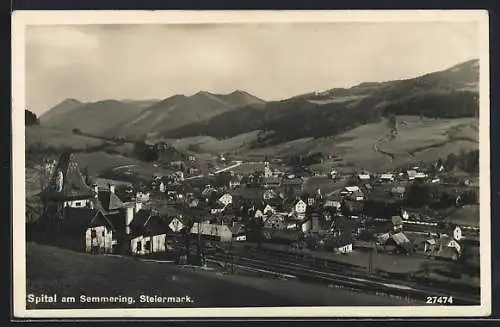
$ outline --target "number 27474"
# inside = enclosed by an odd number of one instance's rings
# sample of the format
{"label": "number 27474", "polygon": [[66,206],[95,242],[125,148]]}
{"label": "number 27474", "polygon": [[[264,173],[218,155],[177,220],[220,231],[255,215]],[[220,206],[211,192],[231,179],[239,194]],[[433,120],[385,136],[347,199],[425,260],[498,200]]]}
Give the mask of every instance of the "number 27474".
{"label": "number 27474", "polygon": [[427,296],[426,299],[426,304],[453,304],[453,297],[451,296]]}

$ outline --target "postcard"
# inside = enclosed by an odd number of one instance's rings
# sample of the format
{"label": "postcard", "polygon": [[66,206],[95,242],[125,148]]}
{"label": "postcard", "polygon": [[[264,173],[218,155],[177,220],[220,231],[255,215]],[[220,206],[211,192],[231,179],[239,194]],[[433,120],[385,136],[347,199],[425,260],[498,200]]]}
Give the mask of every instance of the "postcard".
{"label": "postcard", "polygon": [[16,318],[283,318],[412,317],[484,317],[491,313],[489,122],[489,47],[488,12],[475,10],[353,11],[17,11],[12,14],[13,71],[12,141],[13,145],[13,313]]}

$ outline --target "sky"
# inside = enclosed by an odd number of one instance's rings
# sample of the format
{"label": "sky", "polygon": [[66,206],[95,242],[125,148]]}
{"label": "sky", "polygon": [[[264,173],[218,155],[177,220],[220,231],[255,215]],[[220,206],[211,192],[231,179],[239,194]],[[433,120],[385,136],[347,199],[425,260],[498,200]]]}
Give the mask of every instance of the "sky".
{"label": "sky", "polygon": [[360,83],[409,78],[444,69],[464,61],[479,57],[478,29],[474,22],[386,22],[358,23],[335,22],[327,23],[195,24],[133,25],[76,25],[28,26],[26,32],[26,103],[28,108],[39,115],[65,99],[72,98],[87,102],[109,99],[161,99],[177,94],[191,95],[201,90],[221,94],[229,93],[235,90],[243,90],[268,101],[283,99],[314,91],[321,91],[336,87],[350,87]]}

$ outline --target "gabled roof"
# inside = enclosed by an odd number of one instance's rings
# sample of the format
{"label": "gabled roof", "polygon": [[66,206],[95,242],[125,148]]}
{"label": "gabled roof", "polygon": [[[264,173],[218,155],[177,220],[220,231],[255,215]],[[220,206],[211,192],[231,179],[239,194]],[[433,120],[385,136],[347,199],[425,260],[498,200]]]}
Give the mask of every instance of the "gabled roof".
{"label": "gabled roof", "polygon": [[410,243],[410,241],[403,232],[399,232],[399,233],[392,234],[392,238],[396,244],[401,245]]}
{"label": "gabled roof", "polygon": [[415,170],[407,170],[406,172],[409,177],[415,177],[417,173],[417,171]]}
{"label": "gabled roof", "polygon": [[102,206],[106,211],[114,210],[122,208],[124,204],[119,198],[116,194],[108,190],[99,190],[98,195],[98,199]]}
{"label": "gabled roof", "polygon": [[358,186],[346,186],[344,189],[349,192],[353,192],[358,191],[360,190]]}
{"label": "gabled roof", "polygon": [[102,211],[97,209],[83,208],[77,208],[66,207],[64,210],[64,221],[63,225],[65,230],[85,231],[87,228],[101,226],[105,226],[109,228],[114,229],[113,225],[107,217]]}
{"label": "gabled roof", "polygon": [[131,229],[133,234],[138,235],[142,235],[146,233],[157,234],[161,234],[166,233],[167,227],[165,222],[162,217],[157,214],[150,209],[141,209],[136,213],[134,218],[130,224]]}
{"label": "gabled roof", "polygon": [[212,236],[221,236],[229,234],[232,234],[230,228],[226,225],[214,224],[200,223],[202,224],[196,223],[194,223],[190,231],[191,233]]}
{"label": "gabled roof", "polygon": [[[91,198],[94,194],[93,190],[86,184],[85,180],[80,171],[75,157],[73,153],[68,152],[61,154],[54,173],[51,179],[50,189],[48,195],[54,197],[63,199],[68,198]],[[62,190],[57,192],[57,180],[60,175],[62,178]]]}

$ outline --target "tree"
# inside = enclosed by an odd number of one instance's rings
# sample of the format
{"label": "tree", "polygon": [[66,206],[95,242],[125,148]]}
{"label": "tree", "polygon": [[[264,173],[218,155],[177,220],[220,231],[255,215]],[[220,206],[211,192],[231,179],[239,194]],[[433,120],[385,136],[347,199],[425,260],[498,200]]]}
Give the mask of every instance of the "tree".
{"label": "tree", "polygon": [[406,201],[409,206],[414,207],[421,207],[426,205],[430,202],[431,194],[429,186],[424,184],[412,184],[409,188],[406,194]]}
{"label": "tree", "polygon": [[28,110],[25,110],[25,126],[41,125],[40,124],[38,117],[32,112]]}
{"label": "tree", "polygon": [[448,155],[445,161],[445,166],[447,169],[448,170],[453,170],[456,166],[458,162],[458,158],[456,154],[452,153]]}

